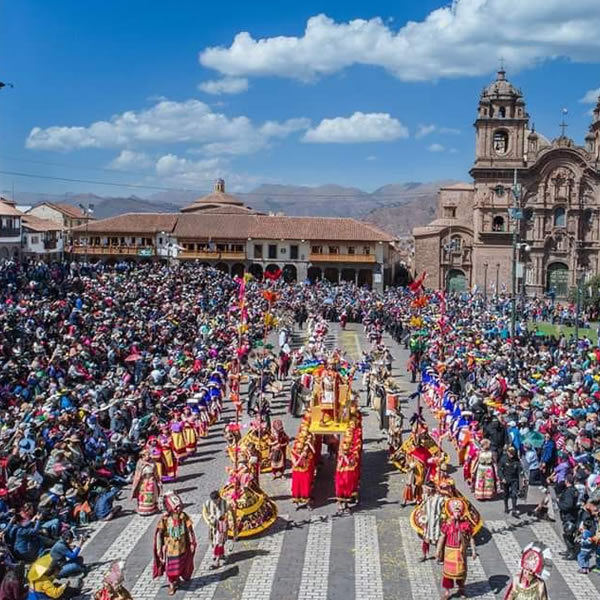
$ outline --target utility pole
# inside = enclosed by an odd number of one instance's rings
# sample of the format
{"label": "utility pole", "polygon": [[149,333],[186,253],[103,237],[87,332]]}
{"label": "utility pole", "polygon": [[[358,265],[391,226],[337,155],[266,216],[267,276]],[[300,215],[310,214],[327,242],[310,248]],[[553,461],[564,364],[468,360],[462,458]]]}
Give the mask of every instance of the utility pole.
{"label": "utility pole", "polygon": [[517,169],[514,168],[513,189],[512,187],[514,202],[512,216],[513,224],[512,247],[512,289],[511,312],[511,366],[513,381],[517,382],[516,365],[516,306],[517,284],[517,263],[518,239],[519,235],[518,230],[519,223],[520,193],[520,188],[517,179]]}
{"label": "utility pole", "polygon": [[89,222],[90,214],[93,214],[94,205],[88,202],[87,207],[80,203],[79,206],[83,212],[86,220],[85,223],[86,242],[85,249],[85,260],[86,266],[88,261],[89,239]]}

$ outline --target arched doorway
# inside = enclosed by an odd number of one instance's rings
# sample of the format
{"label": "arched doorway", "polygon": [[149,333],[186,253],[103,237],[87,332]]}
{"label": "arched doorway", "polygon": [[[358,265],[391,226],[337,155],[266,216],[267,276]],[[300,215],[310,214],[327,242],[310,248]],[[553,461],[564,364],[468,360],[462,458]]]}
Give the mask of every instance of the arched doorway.
{"label": "arched doorway", "polygon": [[307,274],[308,280],[309,280],[311,284],[321,280],[322,276],[322,273],[320,268],[318,267],[312,266],[308,268]]}
{"label": "arched doorway", "polygon": [[372,287],[373,275],[372,271],[369,269],[360,269],[358,275],[358,283],[359,287],[367,286],[368,287]]}
{"label": "arched doorway", "polygon": [[353,268],[345,268],[341,270],[341,281],[354,283],[356,280],[356,270]]}
{"label": "arched doorway", "polygon": [[295,266],[289,264],[284,266],[283,271],[283,278],[286,283],[291,283],[297,281],[297,270]]}
{"label": "arched doorway", "polygon": [[229,269],[227,264],[221,262],[216,264],[215,267],[218,270],[228,274],[229,273]]}
{"label": "arched doorway", "polygon": [[270,263],[265,269],[265,273],[268,273],[272,275],[277,273],[281,270],[279,266],[276,264]]}
{"label": "arched doorway", "polygon": [[553,294],[557,298],[564,298],[568,296],[568,289],[569,271],[567,265],[563,263],[552,263],[547,267],[546,286],[546,291]]}
{"label": "arched doorway", "polygon": [[448,274],[447,288],[449,293],[458,292],[464,292],[467,288],[467,281],[466,276],[464,272],[458,269],[451,269]]}
{"label": "arched doorway", "polygon": [[263,274],[263,270],[261,265],[257,264],[252,264],[249,268],[249,272],[252,276],[258,280],[262,280]]}
{"label": "arched doorway", "polygon": [[244,265],[240,263],[237,263],[233,265],[231,269],[231,273],[232,277],[243,277],[245,270],[245,269]]}
{"label": "arched doorway", "polygon": [[337,268],[330,267],[325,269],[324,274],[324,278],[329,282],[337,284],[339,280],[339,272]]}

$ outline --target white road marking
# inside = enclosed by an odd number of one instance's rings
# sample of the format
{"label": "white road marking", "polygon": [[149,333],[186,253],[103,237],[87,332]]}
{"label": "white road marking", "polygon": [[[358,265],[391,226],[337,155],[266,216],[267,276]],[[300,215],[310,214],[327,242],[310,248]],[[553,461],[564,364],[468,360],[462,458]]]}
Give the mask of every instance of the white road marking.
{"label": "white road marking", "polygon": [[355,597],[367,600],[384,600],[379,545],[376,519],[374,515],[359,515],[354,516],[355,530]]}
{"label": "white road marking", "polygon": [[314,520],[310,523],[305,550],[304,562],[301,579],[300,587],[297,600],[327,600],[329,570],[332,532],[332,522],[330,518],[324,521]]}

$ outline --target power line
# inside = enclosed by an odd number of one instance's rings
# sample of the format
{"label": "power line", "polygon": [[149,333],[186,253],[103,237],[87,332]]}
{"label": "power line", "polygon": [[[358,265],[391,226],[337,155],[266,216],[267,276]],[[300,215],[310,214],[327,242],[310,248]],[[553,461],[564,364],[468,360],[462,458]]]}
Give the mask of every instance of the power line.
{"label": "power line", "polygon": [[[190,192],[207,195],[213,190],[189,188],[180,188],[165,186],[115,182],[63,177],[55,176],[4,170],[0,170],[0,174],[35,179],[40,179],[73,183],[80,183],[92,185],[101,185],[115,187],[161,191]],[[357,199],[359,196],[346,193],[340,194],[306,193],[283,193],[275,191],[271,192],[236,192],[235,196],[256,197],[262,198],[266,195],[270,195],[276,198],[287,197],[299,200],[304,199],[314,199],[318,198],[329,199]],[[431,193],[422,192],[417,194],[404,193],[409,197],[407,200],[430,197]],[[389,193],[379,193],[375,198],[398,198],[399,194]],[[372,196],[372,194],[360,191],[365,195]]]}

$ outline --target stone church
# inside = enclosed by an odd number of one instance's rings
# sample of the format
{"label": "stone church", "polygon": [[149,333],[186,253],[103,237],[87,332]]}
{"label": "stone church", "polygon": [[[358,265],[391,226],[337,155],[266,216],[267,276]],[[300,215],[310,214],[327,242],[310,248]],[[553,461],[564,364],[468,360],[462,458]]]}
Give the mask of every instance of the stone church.
{"label": "stone church", "polygon": [[505,71],[501,68],[495,81],[485,88],[480,96],[476,122],[476,157],[470,173],[472,182],[442,188],[439,194],[438,217],[426,226],[413,229],[415,252],[415,272],[428,272],[426,285],[436,289],[457,290],[476,288],[489,294],[512,290],[513,258],[513,232],[516,227],[515,264],[518,293],[540,296],[547,293],[563,299],[578,283],[600,273],[600,99],[593,113],[593,121],[585,138],[585,147],[578,146],[565,133],[551,141],[530,127],[523,93],[507,80]]}

